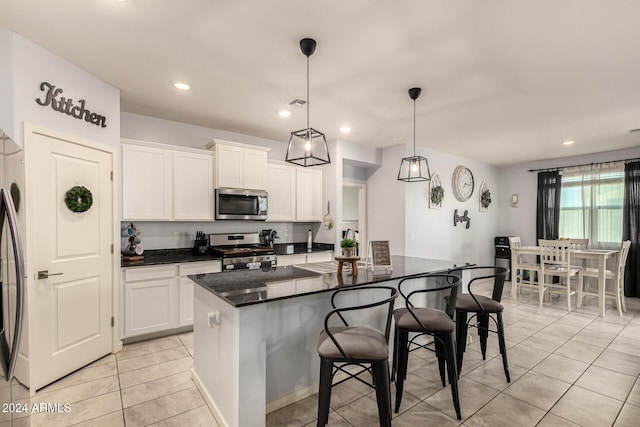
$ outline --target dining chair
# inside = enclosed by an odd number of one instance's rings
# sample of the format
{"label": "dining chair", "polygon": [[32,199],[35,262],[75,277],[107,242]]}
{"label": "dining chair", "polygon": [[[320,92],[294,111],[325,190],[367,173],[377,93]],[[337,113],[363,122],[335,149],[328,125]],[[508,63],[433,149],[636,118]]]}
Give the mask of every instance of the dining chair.
{"label": "dining chair", "polygon": [[[340,289],[334,292],[331,298],[332,310],[325,316],[324,327],[318,339],[317,351],[320,357],[320,372],[317,426],[324,427],[328,422],[332,387],[351,379],[355,379],[375,389],[380,426],[391,427],[391,394],[388,359],[389,355],[388,343],[394,302],[398,295],[397,289],[390,286],[366,286]],[[369,326],[371,320],[363,311],[377,308],[384,310],[381,322],[384,332]],[[367,372],[372,376],[372,383],[367,382],[358,375]],[[345,378],[333,384],[333,378],[338,373],[345,374]],[[345,369],[349,366],[356,366],[356,372]],[[352,304],[353,301],[369,301],[363,304]],[[355,324],[366,322],[366,326]],[[356,323],[353,318],[362,320]]]}
{"label": "dining chair", "polygon": [[[533,262],[525,256],[519,255],[517,257],[517,263],[516,280],[512,282],[511,297],[515,300],[517,300],[517,294],[521,289],[522,286],[541,292],[539,284],[541,267],[539,263]],[[517,236],[509,238],[509,242],[513,257],[513,249],[518,248],[522,246],[520,237]]]}
{"label": "dining chair", "polygon": [[570,243],[570,249],[588,249],[589,242],[589,238],[571,238],[569,239],[564,240]]}
{"label": "dining chair", "polygon": [[[464,268],[464,270],[470,270],[475,277],[470,280],[467,287],[469,293],[458,296],[456,303],[456,341],[457,347],[456,356],[458,372],[462,372],[462,364],[467,341],[467,335],[469,327],[474,327],[478,330],[481,352],[484,360],[486,360],[487,341],[489,332],[497,333],[500,352],[502,357],[503,367],[507,382],[510,382],[510,375],[508,366],[506,344],[504,329],[504,323],[502,315],[504,308],[501,301],[504,284],[508,269],[503,267],[493,266],[473,266]],[[474,285],[488,280],[493,281],[491,296],[485,296],[474,291]],[[490,319],[497,328],[493,331],[490,327]]]}
{"label": "dining chair", "polygon": [[[398,288],[405,302],[405,307],[394,310],[393,315],[395,323],[393,368],[396,390],[395,413],[399,412],[402,399],[404,382],[406,378],[409,352],[422,348],[436,352],[443,388],[445,384],[445,366],[447,370],[454,407],[458,420],[461,420],[461,415],[458,391],[458,373],[456,363],[454,337],[455,325],[453,318],[458,293],[461,282],[461,278],[457,275],[449,274],[428,274],[400,280]],[[433,337],[434,350],[421,343],[421,338],[425,335]],[[436,304],[446,309],[435,308]]]}
{"label": "dining chair", "polygon": [[[630,239],[622,242],[620,250],[617,257],[617,263],[616,267],[613,271],[609,270],[605,270],[605,281],[610,280],[612,284],[609,290],[605,289],[604,298],[611,298],[615,300],[619,315],[622,316],[622,311],[626,312],[626,307],[624,293],[624,287],[625,271],[629,250],[631,243]],[[584,286],[584,277],[598,278],[599,272],[597,268],[586,268],[580,270],[578,284],[580,291],[579,297],[577,303],[577,307],[580,308],[582,304],[582,299],[586,296],[594,296],[599,297],[598,288],[594,291],[589,288]]]}
{"label": "dining chair", "polygon": [[[571,312],[571,295],[578,294],[576,298],[580,299],[580,288],[576,283],[575,290],[571,291],[571,278],[578,279],[578,275],[580,268],[571,265],[570,255],[571,243],[567,240],[549,240],[539,239],[540,253],[541,277],[541,291],[539,297],[540,307],[542,307],[544,292],[566,293],[568,311]],[[552,277],[560,277],[560,283],[553,283]]]}

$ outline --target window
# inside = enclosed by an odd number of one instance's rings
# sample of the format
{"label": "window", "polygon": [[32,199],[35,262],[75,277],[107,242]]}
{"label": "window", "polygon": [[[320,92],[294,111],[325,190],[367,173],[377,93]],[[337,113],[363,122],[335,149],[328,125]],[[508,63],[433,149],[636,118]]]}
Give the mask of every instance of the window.
{"label": "window", "polygon": [[559,232],[561,238],[589,238],[589,247],[618,247],[622,239],[622,224],[624,189],[624,171],[621,166],[596,170],[563,170],[560,204],[560,225]]}

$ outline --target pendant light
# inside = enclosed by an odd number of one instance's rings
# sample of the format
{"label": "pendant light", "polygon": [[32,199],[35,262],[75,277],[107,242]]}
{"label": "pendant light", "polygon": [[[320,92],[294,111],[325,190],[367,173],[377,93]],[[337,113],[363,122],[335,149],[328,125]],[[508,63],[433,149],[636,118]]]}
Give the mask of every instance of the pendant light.
{"label": "pendant light", "polygon": [[426,158],[421,156],[416,156],[415,151],[415,135],[416,123],[415,102],[421,93],[421,88],[412,88],[408,91],[410,98],[414,101],[413,123],[414,127],[413,132],[413,156],[404,158],[402,159],[397,179],[402,181],[409,182],[430,181],[430,172],[428,162]]}
{"label": "pendant light", "polygon": [[302,52],[307,58],[307,95],[306,99],[307,117],[307,128],[292,132],[291,133],[285,161],[291,163],[301,166],[306,167],[326,164],[330,163],[329,153],[325,135],[317,130],[310,127],[309,122],[309,108],[310,104],[309,95],[309,57],[314,53],[316,46],[316,41],[310,38],[305,38],[300,41],[300,47]]}

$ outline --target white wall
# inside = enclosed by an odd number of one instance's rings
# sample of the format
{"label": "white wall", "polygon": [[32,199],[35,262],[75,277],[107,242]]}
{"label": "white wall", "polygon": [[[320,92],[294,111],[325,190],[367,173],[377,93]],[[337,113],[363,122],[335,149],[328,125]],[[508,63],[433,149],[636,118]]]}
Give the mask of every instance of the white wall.
{"label": "white wall", "polygon": [[[537,243],[536,232],[537,186],[537,173],[527,171],[532,169],[548,168],[620,160],[640,157],[640,148],[605,152],[590,155],[578,156],[542,161],[523,163],[498,169],[499,182],[501,183],[498,203],[499,211],[499,221],[498,234],[505,236],[520,236],[524,245],[532,245]],[[519,208],[511,208],[511,194],[519,194]]]}
{"label": "white wall", "polygon": [[[120,93],[118,89],[111,86],[92,75],[15,33],[0,29],[0,75],[3,81],[0,85],[0,126],[14,141],[23,146],[23,122],[29,122],[100,143],[118,147],[120,135]],[[80,99],[86,100],[85,108],[106,117],[106,124],[104,128],[53,110],[50,106],[42,106],[36,103],[36,99],[43,99],[45,94],[40,89],[41,82],[47,82],[63,90],[59,97],[72,98],[75,106]]]}

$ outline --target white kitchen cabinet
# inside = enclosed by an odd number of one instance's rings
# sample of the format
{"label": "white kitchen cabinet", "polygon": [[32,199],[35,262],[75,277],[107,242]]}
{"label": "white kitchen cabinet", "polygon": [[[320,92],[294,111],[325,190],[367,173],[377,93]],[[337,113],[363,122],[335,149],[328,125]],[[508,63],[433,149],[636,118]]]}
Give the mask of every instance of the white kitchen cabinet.
{"label": "white kitchen cabinet", "polygon": [[172,193],[172,175],[171,171],[172,159],[171,152],[167,150],[144,146],[128,145],[122,144],[122,214],[123,220],[170,220],[172,215],[171,207]]}
{"label": "white kitchen cabinet", "polygon": [[178,307],[177,303],[179,296],[177,278],[177,269],[176,265],[157,267],[140,267],[133,269],[126,269],[123,274],[124,296],[124,337],[128,337],[175,328],[178,326]]}
{"label": "white kitchen cabinet", "polygon": [[122,275],[123,314],[123,338],[174,329],[180,327],[193,325],[193,292],[194,282],[186,276],[196,274],[217,273],[221,271],[221,261],[204,261],[179,264],[171,264],[159,266],[137,267],[123,268]]}
{"label": "white kitchen cabinet", "polygon": [[277,164],[269,164],[267,171],[268,212],[268,221],[295,221],[296,217],[296,168],[289,166]]}
{"label": "white kitchen cabinet", "polygon": [[283,266],[288,266],[308,263],[317,262],[327,262],[333,260],[333,251],[326,251],[324,252],[316,252],[301,254],[277,255],[277,263],[278,267]]}
{"label": "white kitchen cabinet", "polygon": [[214,219],[214,206],[213,195],[214,191],[213,154],[208,151],[137,141],[123,139],[122,150],[122,219],[126,221],[151,220],[185,220],[189,221]]}
{"label": "white kitchen cabinet", "polygon": [[221,261],[214,261],[212,262],[196,262],[180,264],[179,268],[180,280],[180,295],[179,318],[179,326],[188,326],[193,324],[193,313],[194,305],[193,294],[194,282],[186,276],[196,274],[218,273],[221,272]]}
{"label": "white kitchen cabinet", "polygon": [[225,142],[223,143],[216,141],[215,145],[216,159],[216,188],[232,188],[262,190],[266,190],[267,186],[267,149],[259,147],[253,148],[248,145]]}
{"label": "white kitchen cabinet", "polygon": [[322,171],[317,169],[301,168],[296,168],[296,221],[321,221],[323,216],[322,195]]}
{"label": "white kitchen cabinet", "polygon": [[319,262],[328,262],[333,260],[333,252],[327,251],[325,252],[316,252],[308,253],[307,256],[306,262],[308,263]]}
{"label": "white kitchen cabinet", "polygon": [[214,206],[213,159],[211,155],[176,151],[173,155],[173,173],[174,199],[173,220],[212,220],[214,216]]}

